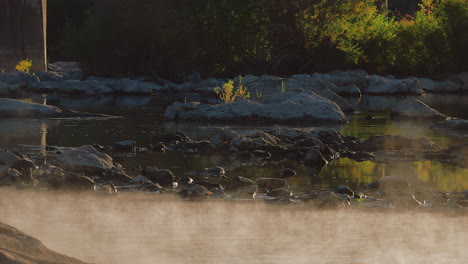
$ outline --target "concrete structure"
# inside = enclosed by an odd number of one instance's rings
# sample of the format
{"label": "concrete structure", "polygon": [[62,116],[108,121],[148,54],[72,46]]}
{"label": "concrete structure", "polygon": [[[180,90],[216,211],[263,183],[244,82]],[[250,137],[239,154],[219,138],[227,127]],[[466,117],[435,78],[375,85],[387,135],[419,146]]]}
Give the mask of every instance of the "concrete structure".
{"label": "concrete structure", "polygon": [[32,71],[47,71],[46,32],[46,18],[47,0],[0,0],[0,67],[9,70],[13,70],[16,63],[27,58],[32,60],[33,66]]}

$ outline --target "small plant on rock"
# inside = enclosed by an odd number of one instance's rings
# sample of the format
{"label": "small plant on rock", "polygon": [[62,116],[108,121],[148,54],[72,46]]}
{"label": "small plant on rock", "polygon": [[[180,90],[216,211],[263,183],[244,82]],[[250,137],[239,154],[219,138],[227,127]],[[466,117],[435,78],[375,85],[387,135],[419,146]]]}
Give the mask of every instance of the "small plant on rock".
{"label": "small plant on rock", "polygon": [[0,68],[0,73],[5,73],[6,71],[6,69],[4,68]]}
{"label": "small plant on rock", "polygon": [[18,71],[24,72],[26,73],[30,73],[30,70],[32,66],[32,60],[28,59],[25,59],[17,63],[15,67],[15,69]]}
{"label": "small plant on rock", "polygon": [[240,75],[237,87],[234,85],[234,81],[230,80],[226,83],[221,86],[223,87],[216,87],[215,90],[216,93],[222,101],[227,104],[228,103],[232,103],[232,102],[245,99],[250,98],[250,94],[247,89],[247,87],[243,86],[242,81],[243,78]]}

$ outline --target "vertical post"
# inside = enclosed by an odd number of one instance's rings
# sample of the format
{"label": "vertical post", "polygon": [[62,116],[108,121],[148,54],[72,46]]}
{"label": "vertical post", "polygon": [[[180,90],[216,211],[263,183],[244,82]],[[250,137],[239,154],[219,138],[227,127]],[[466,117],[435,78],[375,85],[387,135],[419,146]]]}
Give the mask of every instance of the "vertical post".
{"label": "vertical post", "polygon": [[44,58],[44,63],[45,67],[44,71],[47,71],[48,69],[48,63],[47,44],[47,0],[42,0],[42,24],[43,38]]}

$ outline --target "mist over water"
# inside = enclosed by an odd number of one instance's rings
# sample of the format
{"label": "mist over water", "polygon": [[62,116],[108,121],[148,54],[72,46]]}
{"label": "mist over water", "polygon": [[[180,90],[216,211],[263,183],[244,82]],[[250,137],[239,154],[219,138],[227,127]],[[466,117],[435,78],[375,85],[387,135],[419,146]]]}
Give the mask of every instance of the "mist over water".
{"label": "mist over water", "polygon": [[430,212],[423,209],[412,211],[373,210],[356,208],[345,210],[320,210],[303,205],[269,205],[262,202],[250,201],[206,201],[198,202],[182,201],[170,196],[128,193],[115,197],[57,193],[18,191],[3,188],[0,195],[0,220],[36,237],[53,250],[92,263],[266,263],[373,263],[467,263],[468,219],[465,215]]}

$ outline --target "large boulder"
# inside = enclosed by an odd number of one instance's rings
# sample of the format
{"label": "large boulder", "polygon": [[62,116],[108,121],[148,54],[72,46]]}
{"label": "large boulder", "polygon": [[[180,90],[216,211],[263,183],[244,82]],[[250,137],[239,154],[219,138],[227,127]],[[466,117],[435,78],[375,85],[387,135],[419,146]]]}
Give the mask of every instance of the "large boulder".
{"label": "large boulder", "polygon": [[382,94],[386,95],[391,94],[414,95],[420,95],[424,93],[417,79],[406,79],[402,80],[398,79],[392,79],[376,75],[369,76],[369,86],[365,90],[365,94]]}
{"label": "large boulder", "polygon": [[65,264],[63,263],[72,264],[84,264],[86,263],[78,260],[52,251],[42,244],[42,242],[6,224],[0,223],[0,263],[5,264]]}
{"label": "large boulder", "polygon": [[255,102],[247,100],[226,104],[214,105],[209,105],[197,103],[182,103],[176,102],[167,108],[165,115],[166,120],[178,121],[206,121],[225,122],[260,121],[286,123],[297,122],[305,122],[317,124],[327,123],[328,124],[343,124],[347,122],[347,118],[341,109],[333,102],[312,92],[302,91],[294,92],[278,93],[264,99],[260,102]]}
{"label": "large boulder", "polygon": [[57,116],[63,111],[55,106],[48,105],[44,105],[35,103],[26,102],[18,100],[4,98],[0,98],[0,117],[46,117]]}
{"label": "large boulder", "polygon": [[154,83],[150,82],[146,82],[127,79],[122,79],[120,80],[115,80],[107,83],[108,86],[113,89],[114,92],[118,94],[137,95],[150,95],[161,90],[162,87]]}
{"label": "large boulder", "polygon": [[6,83],[0,82],[0,96],[14,96],[20,94],[21,94],[22,91],[19,85],[11,85]]}
{"label": "large boulder", "polygon": [[108,118],[112,118],[112,116],[101,114],[81,112],[75,111],[73,110],[61,109],[55,106],[50,105],[46,105],[5,98],[0,98],[0,118],[33,118],[54,117],[52,118],[61,117],[67,118],[80,117],[91,117]]}
{"label": "large boulder", "polygon": [[105,94],[109,94],[114,91],[102,83],[97,81],[89,80],[84,81],[74,80],[68,80],[59,84],[59,91],[61,94],[74,95],[92,95]]}
{"label": "large boulder", "polygon": [[362,84],[362,83],[366,81],[367,74],[365,71],[361,70],[354,70],[352,71],[340,71],[332,72],[324,74],[318,73],[314,73],[312,77],[324,80],[329,82],[339,87],[347,86],[353,84],[358,86]]}
{"label": "large boulder", "polygon": [[87,145],[77,148],[71,148],[66,150],[57,157],[59,163],[62,168],[73,171],[80,172],[85,172],[89,174],[100,174],[105,171],[114,167],[112,157],[106,154],[98,152],[94,147],[89,145]]}
{"label": "large boulder", "polygon": [[408,97],[398,104],[392,111],[390,115],[392,119],[413,119],[434,120],[445,120],[449,118],[449,117],[445,115],[430,107],[421,101],[413,97]]}
{"label": "large boulder", "polygon": [[0,73],[0,83],[4,83],[10,85],[17,85],[21,88],[25,88],[28,87],[37,82],[39,82],[39,78],[35,76],[28,73],[22,72],[8,72],[6,73]]}

